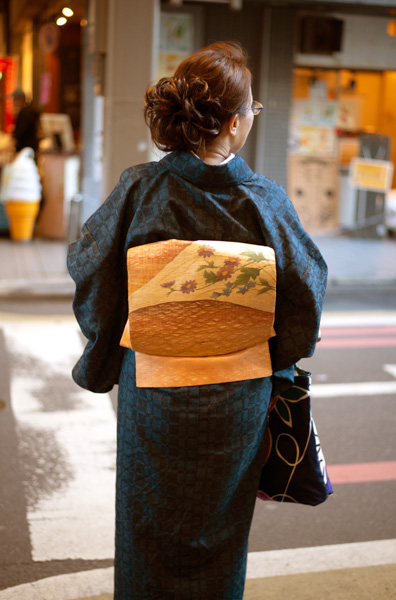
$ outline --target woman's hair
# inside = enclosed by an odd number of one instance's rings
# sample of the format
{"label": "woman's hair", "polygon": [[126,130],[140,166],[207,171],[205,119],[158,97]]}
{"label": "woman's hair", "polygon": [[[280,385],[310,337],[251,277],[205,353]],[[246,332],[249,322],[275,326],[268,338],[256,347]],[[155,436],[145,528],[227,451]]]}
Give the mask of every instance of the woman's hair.
{"label": "woman's hair", "polygon": [[252,77],[247,65],[247,54],[237,42],[218,42],[201,49],[184,60],[176,70],[174,76],[162,78],[146,92],[144,113],[146,122],[150,129],[153,141],[160,150],[169,151],[177,150],[192,151],[196,153],[205,152],[207,146],[220,132],[223,124],[241,109],[248,101]]}

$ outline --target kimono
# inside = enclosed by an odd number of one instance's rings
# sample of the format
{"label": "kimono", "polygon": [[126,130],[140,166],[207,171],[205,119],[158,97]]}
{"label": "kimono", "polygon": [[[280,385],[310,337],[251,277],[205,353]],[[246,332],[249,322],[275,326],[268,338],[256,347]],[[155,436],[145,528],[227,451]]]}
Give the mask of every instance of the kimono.
{"label": "kimono", "polygon": [[[76,286],[73,308],[88,345],[73,371],[73,378],[80,386],[95,392],[107,392],[118,383],[118,424],[116,521],[115,600],[199,600],[243,599],[248,539],[263,456],[264,435],[270,396],[278,394],[292,384],[294,363],[314,353],[326,287],[327,267],[318,249],[303,228],[289,199],[279,184],[253,172],[238,155],[224,165],[210,166],[191,153],[173,152],[158,162],[152,162],[127,169],[106,201],[82,227],[83,238],[69,247],[68,268]],[[166,388],[136,387],[134,351],[119,346],[128,314],[126,254],[130,247],[171,239],[233,241],[267,246],[274,249],[276,260],[276,303],[274,327],[277,335],[269,340],[273,376],[217,384]]]}

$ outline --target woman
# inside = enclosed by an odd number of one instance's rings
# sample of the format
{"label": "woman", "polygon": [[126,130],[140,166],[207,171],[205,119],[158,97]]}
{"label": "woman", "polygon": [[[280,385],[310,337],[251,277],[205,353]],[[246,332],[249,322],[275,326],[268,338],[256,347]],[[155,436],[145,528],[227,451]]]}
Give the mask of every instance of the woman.
{"label": "woman", "polygon": [[[126,169],[106,203],[83,225],[83,239],[69,247],[68,268],[77,285],[73,308],[88,343],[72,374],[78,385],[96,392],[106,392],[119,383],[115,600],[220,599],[238,600],[243,598],[248,541],[263,453],[263,439],[270,396],[292,385],[294,364],[301,358],[312,355],[318,333],[320,315],[325,292],[327,268],[319,252],[304,230],[284,190],[276,183],[253,172],[237,153],[243,146],[261,105],[252,101],[251,76],[244,51],[237,43],[222,42],[206,47],[183,61],[171,78],[162,79],[145,93],[145,117],[156,145],[169,153],[162,160]],[[273,376],[214,384],[176,387],[135,387],[135,353],[118,345],[128,316],[126,256],[128,248],[170,239],[231,241],[268,246],[275,250],[277,275],[276,336],[270,340]]]}

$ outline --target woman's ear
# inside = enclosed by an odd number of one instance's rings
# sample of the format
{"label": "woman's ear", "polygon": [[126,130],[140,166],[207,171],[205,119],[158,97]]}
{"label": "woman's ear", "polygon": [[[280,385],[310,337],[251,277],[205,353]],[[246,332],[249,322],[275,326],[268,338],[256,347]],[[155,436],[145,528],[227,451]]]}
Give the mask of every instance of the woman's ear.
{"label": "woman's ear", "polygon": [[239,114],[235,114],[230,120],[228,123],[228,130],[230,135],[234,137],[236,136],[239,125]]}

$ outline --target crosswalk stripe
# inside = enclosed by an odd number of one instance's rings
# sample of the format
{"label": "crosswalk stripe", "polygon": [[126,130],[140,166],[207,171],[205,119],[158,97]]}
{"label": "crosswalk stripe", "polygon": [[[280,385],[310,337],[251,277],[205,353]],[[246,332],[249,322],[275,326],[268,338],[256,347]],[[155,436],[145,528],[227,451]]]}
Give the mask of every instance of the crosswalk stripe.
{"label": "crosswalk stripe", "polygon": [[[34,560],[39,561],[70,559],[93,559],[112,558],[114,551],[114,498],[116,426],[114,412],[108,395],[96,395],[81,389],[72,382],[70,372],[81,351],[81,341],[77,325],[71,319],[2,319],[0,314],[1,326],[4,332],[12,364],[11,394],[13,407],[22,437],[24,428],[33,431],[37,439],[42,439],[44,447],[50,438],[62,451],[66,469],[50,494],[44,493],[28,506],[28,517]],[[312,384],[313,398],[323,398],[353,396],[376,396],[396,393],[396,381],[381,381],[340,384]],[[72,406],[62,407],[64,397],[72,399]]]}
{"label": "crosswalk stripe", "polygon": [[348,396],[372,396],[376,397],[384,395],[389,395],[396,394],[396,381],[382,381],[372,382],[368,381],[368,382],[345,383],[327,384],[315,384],[311,385],[311,394],[313,398],[332,398],[336,397],[341,398]]}
{"label": "crosswalk stripe", "polygon": [[20,446],[29,445],[25,451],[28,456],[32,444],[34,477],[40,481],[40,469],[44,474],[45,485],[39,491],[33,481],[27,484],[27,515],[31,540],[33,561],[74,559],[88,560],[112,558],[114,554],[116,423],[115,415],[108,395],[97,395],[80,388],[71,380],[71,369],[83,349],[77,327],[61,321],[53,321],[51,326],[42,327],[41,321],[24,321],[2,324],[12,364],[11,400],[18,427]]}
{"label": "crosswalk stripe", "polygon": [[377,347],[396,347],[396,337],[386,337],[384,334],[383,336],[359,338],[351,338],[353,337],[327,339],[323,337],[318,346],[318,350],[331,348],[333,349],[346,348],[359,348],[361,349]]}
{"label": "crosswalk stripe", "polygon": [[358,327],[381,326],[392,326],[396,325],[396,310],[382,310],[380,311],[324,311],[322,315],[321,326],[329,328],[338,327]]}
{"label": "crosswalk stripe", "polygon": [[331,327],[323,328],[322,333],[324,337],[342,337],[351,336],[355,337],[379,335],[388,336],[392,334],[396,334],[396,326],[386,326],[386,325],[374,327],[375,326],[367,327]]}
{"label": "crosswalk stripe", "polygon": [[333,484],[344,483],[357,483],[379,481],[391,481],[396,479],[396,461],[386,461],[382,462],[360,463],[331,465],[327,467],[329,476]]}

